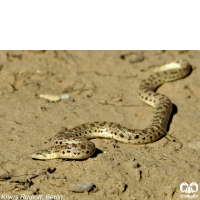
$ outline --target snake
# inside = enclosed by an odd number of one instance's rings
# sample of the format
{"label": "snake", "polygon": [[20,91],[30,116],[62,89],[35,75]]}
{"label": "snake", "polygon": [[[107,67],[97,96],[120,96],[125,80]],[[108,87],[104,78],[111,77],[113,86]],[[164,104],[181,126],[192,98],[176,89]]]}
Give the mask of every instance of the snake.
{"label": "snake", "polygon": [[166,96],[160,93],[154,92],[159,86],[166,82],[173,81],[182,78],[186,77],[190,72],[192,68],[190,64],[185,60],[179,59],[156,68],[155,72],[146,79],[142,80],[138,90],[138,95],[141,100],[154,108],[153,116],[151,120],[149,125],[144,129],[133,129],[127,128],[117,123],[113,122],[108,122],[104,121],[100,122],[95,122],[82,124],[70,129],[64,128],[57,133],[52,139],[54,140],[54,146],[48,148],[43,150],[37,150],[36,152],[32,153],[30,157],[34,159],[53,159],[57,158],[66,159],[76,159],[80,160],[89,158],[95,153],[96,149],[95,144],[91,141],[87,139],[94,138],[112,138],[115,140],[123,143],[139,145],[140,144],[146,144],[154,142],[166,134],[166,130],[168,125],[170,116],[172,111],[173,105],[170,99]]}

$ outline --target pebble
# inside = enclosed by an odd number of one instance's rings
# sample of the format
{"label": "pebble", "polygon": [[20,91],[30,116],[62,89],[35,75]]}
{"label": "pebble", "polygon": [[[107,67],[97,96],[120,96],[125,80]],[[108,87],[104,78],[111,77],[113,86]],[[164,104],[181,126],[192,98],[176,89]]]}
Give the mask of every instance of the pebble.
{"label": "pebble", "polygon": [[72,101],[73,103],[74,99],[74,98],[67,94],[65,94],[61,96],[46,94],[40,94],[39,97],[42,98],[43,98],[51,102],[56,102],[61,100],[62,99],[63,100]]}
{"label": "pebble", "polygon": [[90,182],[86,182],[80,183],[74,186],[72,190],[74,192],[82,193],[86,191],[88,192],[91,191],[94,186],[93,182],[89,181]]}
{"label": "pebble", "polygon": [[61,96],[61,99],[64,99],[70,101],[74,101],[74,98],[67,94],[65,94]]}
{"label": "pebble", "polygon": [[40,94],[39,97],[42,98],[43,98],[51,102],[56,102],[60,100],[61,99],[60,96],[53,95],[45,94]]}

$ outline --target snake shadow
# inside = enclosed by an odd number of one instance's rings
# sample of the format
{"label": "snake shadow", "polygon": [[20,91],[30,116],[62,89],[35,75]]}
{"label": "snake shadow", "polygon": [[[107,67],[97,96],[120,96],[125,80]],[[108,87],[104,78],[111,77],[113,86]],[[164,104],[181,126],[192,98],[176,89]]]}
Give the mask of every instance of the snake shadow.
{"label": "snake shadow", "polygon": [[98,154],[102,154],[103,152],[103,151],[97,148],[96,149],[95,153],[90,157],[93,158],[97,157]]}

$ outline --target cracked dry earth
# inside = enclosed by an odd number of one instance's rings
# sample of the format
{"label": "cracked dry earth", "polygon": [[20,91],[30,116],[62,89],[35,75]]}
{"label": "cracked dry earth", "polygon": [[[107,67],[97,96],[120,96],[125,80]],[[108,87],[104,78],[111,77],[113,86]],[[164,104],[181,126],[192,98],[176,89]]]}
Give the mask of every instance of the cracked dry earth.
{"label": "cracked dry earth", "polygon": [[[200,184],[200,95],[200,83],[199,79],[200,73],[200,51],[0,51],[0,148],[0,199],[15,199],[22,196],[26,198],[57,199],[109,199],[138,200],[142,199],[159,200],[182,199],[181,195],[188,195],[180,190],[181,183],[187,182],[189,186],[193,182]],[[143,145],[133,145],[120,143],[110,139],[92,139],[97,148],[94,156],[85,160],[64,160],[60,159],[46,160],[32,160],[29,155],[34,151],[47,148],[52,145],[51,138],[64,127],[70,128],[84,123],[98,121],[112,121],[129,128],[146,128],[152,118],[153,108],[145,104],[138,98],[137,91],[141,80],[147,78],[157,66],[177,59],[182,58],[188,61],[192,67],[192,72],[185,78],[164,84],[156,90],[170,98],[173,104],[173,110],[167,130],[167,135],[154,143]],[[72,98],[53,102],[40,98],[40,94],[58,95],[67,94]],[[74,188],[84,182],[91,182],[95,184],[87,191],[76,192]],[[200,196],[200,192],[196,191],[196,195]]]}

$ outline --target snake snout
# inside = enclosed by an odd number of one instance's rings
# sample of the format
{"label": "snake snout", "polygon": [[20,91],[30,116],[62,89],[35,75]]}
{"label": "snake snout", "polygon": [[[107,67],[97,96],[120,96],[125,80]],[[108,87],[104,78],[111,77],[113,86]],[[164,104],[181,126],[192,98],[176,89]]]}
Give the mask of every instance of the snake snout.
{"label": "snake snout", "polygon": [[36,159],[52,159],[51,155],[50,157],[50,152],[47,148],[47,150],[40,150],[35,152],[30,155],[31,158]]}

